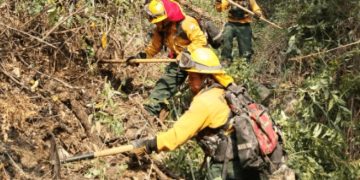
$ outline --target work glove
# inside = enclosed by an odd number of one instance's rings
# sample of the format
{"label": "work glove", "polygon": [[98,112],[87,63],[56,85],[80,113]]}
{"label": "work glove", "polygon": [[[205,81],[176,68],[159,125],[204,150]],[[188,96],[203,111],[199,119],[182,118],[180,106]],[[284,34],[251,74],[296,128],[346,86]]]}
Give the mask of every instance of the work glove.
{"label": "work glove", "polygon": [[179,54],[181,55],[178,55],[177,59],[179,62],[179,67],[185,69],[187,69],[193,67],[193,61],[192,61],[190,52],[186,49],[185,49]]}
{"label": "work glove", "polygon": [[262,15],[262,14],[258,12],[254,12],[254,16],[253,17],[257,20],[259,20]]}
{"label": "work glove", "polygon": [[129,60],[136,59],[146,59],[147,56],[145,52],[139,52],[137,55],[128,57],[126,60],[126,64],[129,65],[133,65],[137,66],[140,64],[136,63],[133,63]]}
{"label": "work glove", "polygon": [[133,152],[138,156],[140,156],[146,153],[149,154],[150,154],[155,151],[157,151],[157,145],[156,136],[155,138],[149,139],[139,139],[132,142],[132,144],[134,147],[135,148]]}

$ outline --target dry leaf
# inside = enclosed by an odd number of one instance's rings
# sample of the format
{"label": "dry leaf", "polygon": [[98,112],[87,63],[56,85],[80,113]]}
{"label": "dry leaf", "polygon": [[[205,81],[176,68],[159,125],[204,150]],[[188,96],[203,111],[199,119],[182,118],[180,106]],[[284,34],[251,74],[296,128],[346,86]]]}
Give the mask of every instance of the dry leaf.
{"label": "dry leaf", "polygon": [[102,48],[105,49],[107,45],[107,33],[104,32],[102,35],[101,42]]}

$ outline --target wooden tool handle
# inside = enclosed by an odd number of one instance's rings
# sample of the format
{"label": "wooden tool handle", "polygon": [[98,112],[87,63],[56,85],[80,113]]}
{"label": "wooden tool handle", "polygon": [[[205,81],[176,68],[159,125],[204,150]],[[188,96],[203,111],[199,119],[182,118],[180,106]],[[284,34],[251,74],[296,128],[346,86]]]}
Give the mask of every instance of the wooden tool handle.
{"label": "wooden tool handle", "polygon": [[[246,12],[253,16],[255,16],[255,13],[244,7],[238,4],[231,0],[228,0],[228,2],[235,6],[236,6]],[[277,28],[282,29],[283,29],[283,28],[276,24],[262,17],[260,17],[260,21],[261,20]]]}
{"label": "wooden tool handle", "polygon": [[[164,63],[177,62],[177,60],[175,59],[131,59],[129,63]],[[126,63],[126,60],[102,60],[99,62],[104,63]]]}
{"label": "wooden tool handle", "polygon": [[123,145],[125,146],[121,146],[113,148],[100,151],[94,152],[94,157],[100,157],[105,156],[112,155],[124,152],[130,151],[134,149],[134,146],[132,145]]}

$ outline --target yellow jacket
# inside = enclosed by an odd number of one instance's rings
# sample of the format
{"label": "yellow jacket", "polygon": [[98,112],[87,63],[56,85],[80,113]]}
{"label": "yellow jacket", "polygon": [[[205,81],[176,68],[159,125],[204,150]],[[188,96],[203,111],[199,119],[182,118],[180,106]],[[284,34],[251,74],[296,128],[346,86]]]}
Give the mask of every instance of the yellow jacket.
{"label": "yellow jacket", "polygon": [[162,23],[156,25],[158,26],[154,29],[152,39],[150,43],[146,48],[145,51],[147,55],[147,58],[151,58],[159,52],[160,52],[162,45],[165,44],[174,54],[179,55],[186,47],[190,53],[197,48],[206,46],[207,44],[206,36],[201,29],[197,21],[193,18],[189,16],[185,16],[185,19],[180,22],[169,22],[170,24],[165,27]]}
{"label": "yellow jacket", "polygon": [[[248,3],[248,7],[244,7],[247,8],[253,12],[259,14],[263,15],[262,14],[260,7],[258,5],[255,0],[233,0],[234,2],[240,4],[238,5],[242,5],[241,1]],[[249,23],[252,22],[252,18],[248,13],[244,12],[245,13],[243,18],[236,18],[231,15],[229,12],[228,21],[233,22],[245,23]],[[215,7],[218,12],[222,12],[230,8],[236,8],[235,6],[230,4],[227,0],[221,0],[221,2],[217,2],[215,3]],[[237,11],[241,11],[243,10],[239,10]]]}
{"label": "yellow jacket", "polygon": [[165,132],[162,132],[157,135],[157,145],[158,151],[164,151],[173,150],[179,146],[183,144],[188,140],[195,136],[201,131],[207,127],[212,128],[217,128],[225,124],[229,116],[230,110],[225,99],[224,94],[224,89],[216,88],[211,89],[199,92],[199,94],[194,97],[189,109],[181,116],[179,120],[175,123],[173,127]]}

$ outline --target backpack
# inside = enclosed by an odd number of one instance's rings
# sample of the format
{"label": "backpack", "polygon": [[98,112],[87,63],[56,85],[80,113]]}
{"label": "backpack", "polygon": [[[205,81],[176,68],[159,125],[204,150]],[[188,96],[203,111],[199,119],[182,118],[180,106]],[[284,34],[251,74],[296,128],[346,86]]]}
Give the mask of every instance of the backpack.
{"label": "backpack", "polygon": [[237,155],[243,168],[260,168],[266,164],[271,163],[271,161],[280,162],[282,156],[273,158],[267,157],[270,156],[274,153],[275,149],[279,148],[279,137],[277,128],[275,127],[271,118],[265,107],[253,101],[248,94],[246,89],[242,86],[231,85],[225,92],[225,98],[233,114],[228,123],[233,125],[235,132]]}
{"label": "backpack", "polygon": [[221,28],[218,28],[213,21],[207,20],[206,20],[200,19],[202,20],[197,20],[200,26],[200,27],[206,35],[208,43],[213,47],[211,48],[217,49],[220,47],[223,41]]}
{"label": "backpack", "polygon": [[[195,18],[197,21],[201,30],[202,30],[206,37],[208,44],[210,44],[214,49],[218,49],[221,45],[223,41],[221,28],[218,28],[212,21],[206,20],[200,20]],[[188,38],[184,30],[181,28],[183,20],[181,22],[177,24],[177,32],[179,36],[185,39],[189,39]]]}
{"label": "backpack", "polygon": [[[246,17],[247,12],[246,12],[239,8],[235,6],[231,6],[229,12],[229,16],[232,18],[238,19],[242,19]],[[250,5],[248,0],[241,0],[236,2],[238,3],[238,4],[248,9],[251,9]]]}
{"label": "backpack", "polygon": [[[265,107],[257,103],[249,96],[245,87],[232,84],[225,89],[225,99],[231,110],[228,120],[224,125],[215,129],[207,128],[197,134],[197,140],[200,146],[204,151],[205,155],[211,157],[214,162],[223,162],[222,178],[226,180],[227,165],[228,161],[233,159],[238,158],[240,162],[241,169],[246,170],[255,170],[268,178],[265,179],[275,179],[272,177],[281,177],[277,179],[295,180],[295,176],[294,172],[284,164],[286,155],[282,148],[282,140],[281,132],[273,122]],[[212,87],[224,88],[216,83]]]}

